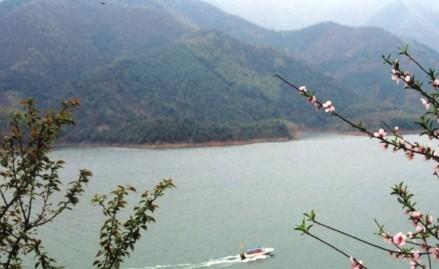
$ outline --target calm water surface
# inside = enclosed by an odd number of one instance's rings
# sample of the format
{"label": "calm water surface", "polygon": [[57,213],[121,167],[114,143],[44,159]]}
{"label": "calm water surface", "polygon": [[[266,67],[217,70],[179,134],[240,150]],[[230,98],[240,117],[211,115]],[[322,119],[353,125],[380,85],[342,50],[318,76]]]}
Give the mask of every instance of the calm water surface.
{"label": "calm water surface", "polygon": [[[57,150],[53,157],[68,161],[63,174],[68,179],[74,178],[79,168],[88,168],[95,174],[79,207],[65,215],[42,232],[47,241],[47,250],[68,268],[90,268],[97,249],[97,235],[102,219],[99,209],[92,207],[88,201],[93,194],[110,192],[118,183],[130,184],[139,189],[150,188],[162,178],[172,177],[179,188],[170,192],[160,202],[160,207],[156,215],[157,223],[151,226],[137,245],[134,255],[124,264],[123,268],[244,268],[248,269],[283,268],[348,268],[348,262],[326,247],[293,231],[294,226],[301,220],[301,214],[311,209],[316,209],[320,220],[369,239],[382,243],[373,234],[376,230],[373,219],[379,219],[392,233],[407,228],[399,206],[389,194],[391,186],[403,180],[408,183],[412,190],[420,194],[418,198],[421,208],[438,216],[432,201],[436,201],[439,181],[431,176],[433,164],[420,160],[409,162],[399,153],[385,152],[373,141],[366,138],[342,136],[328,136],[284,143],[272,143],[216,148],[166,149],[161,150],[112,148],[69,148]],[[323,230],[315,229],[323,238],[331,240],[343,249],[367,261],[369,268],[407,268],[406,264],[393,264],[387,254],[362,246]],[[232,261],[226,262],[221,258],[238,254],[240,241],[249,246],[267,246],[275,248],[275,257],[246,263]]]}

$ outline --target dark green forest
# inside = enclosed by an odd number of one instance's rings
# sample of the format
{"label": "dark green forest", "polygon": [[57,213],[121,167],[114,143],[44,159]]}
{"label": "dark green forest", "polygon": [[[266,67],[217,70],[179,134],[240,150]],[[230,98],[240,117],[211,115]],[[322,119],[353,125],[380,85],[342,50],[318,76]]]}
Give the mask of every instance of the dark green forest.
{"label": "dark green forest", "polygon": [[86,141],[94,143],[125,144],[156,144],[182,142],[191,143],[207,143],[213,141],[248,141],[262,138],[267,139],[285,138],[290,139],[294,138],[297,129],[290,123],[278,120],[264,121],[260,121],[253,123],[226,123],[221,124],[207,123],[201,124],[197,122],[188,120],[161,119],[150,121],[136,122],[128,123],[117,129],[105,130],[101,130],[100,132],[82,131],[71,136],[67,136],[68,141],[75,142],[79,142]]}

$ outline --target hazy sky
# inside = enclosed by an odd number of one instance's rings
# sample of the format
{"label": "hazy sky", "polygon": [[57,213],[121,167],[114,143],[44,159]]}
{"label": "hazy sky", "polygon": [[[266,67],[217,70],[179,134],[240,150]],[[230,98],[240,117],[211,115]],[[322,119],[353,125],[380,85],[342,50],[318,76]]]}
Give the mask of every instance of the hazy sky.
{"label": "hazy sky", "polygon": [[[388,4],[396,0],[204,0],[216,5],[229,12],[243,17],[263,26],[274,29],[296,29],[323,21],[333,21],[349,25],[362,25],[376,12]],[[414,2],[426,0],[409,0]],[[428,1],[439,2],[439,0],[427,0]]]}

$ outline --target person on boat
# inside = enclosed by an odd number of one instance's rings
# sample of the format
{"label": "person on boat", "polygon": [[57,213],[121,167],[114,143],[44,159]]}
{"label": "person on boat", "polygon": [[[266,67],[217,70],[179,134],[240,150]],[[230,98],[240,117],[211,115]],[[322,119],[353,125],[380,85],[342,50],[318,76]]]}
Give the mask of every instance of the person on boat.
{"label": "person on boat", "polygon": [[245,260],[246,258],[245,253],[241,253],[240,256],[241,260]]}
{"label": "person on boat", "polygon": [[242,252],[241,251],[240,256],[241,260],[245,260],[246,259],[245,252],[246,252],[245,247],[243,242],[240,242],[240,248]]}

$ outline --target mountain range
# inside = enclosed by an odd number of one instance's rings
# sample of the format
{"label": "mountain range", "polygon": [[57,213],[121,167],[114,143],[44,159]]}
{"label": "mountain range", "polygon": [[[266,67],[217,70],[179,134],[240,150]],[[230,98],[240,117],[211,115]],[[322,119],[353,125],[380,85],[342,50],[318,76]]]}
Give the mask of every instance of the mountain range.
{"label": "mountain range", "polygon": [[[298,129],[320,128],[329,130],[337,125],[322,113],[317,113],[289,88],[272,78],[273,73],[279,73],[298,84],[306,84],[325,100],[330,98],[337,104],[337,109],[356,120],[361,118],[374,127],[383,119],[406,128],[413,128],[412,122],[420,107],[418,99],[402,90],[390,80],[389,67],[382,64],[381,55],[396,51],[403,41],[383,29],[366,27],[353,28],[331,23],[324,23],[296,31],[271,31],[255,25],[239,17],[225,13],[206,3],[193,0],[108,0],[104,1],[80,0],[3,0],[0,4],[0,113],[2,118],[17,107],[18,99],[33,97],[44,107],[52,107],[63,98],[79,97],[83,103],[77,114],[78,126],[68,131],[64,139],[70,142],[141,143],[200,142],[294,137]],[[413,41],[411,47],[417,57],[431,66],[438,62],[439,56],[433,49]]]}

